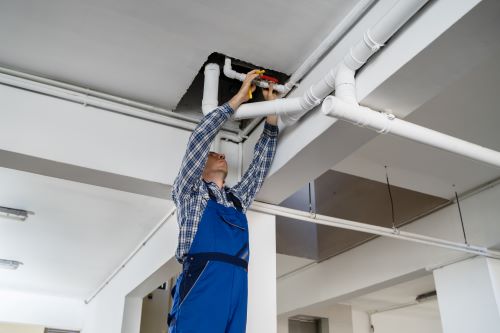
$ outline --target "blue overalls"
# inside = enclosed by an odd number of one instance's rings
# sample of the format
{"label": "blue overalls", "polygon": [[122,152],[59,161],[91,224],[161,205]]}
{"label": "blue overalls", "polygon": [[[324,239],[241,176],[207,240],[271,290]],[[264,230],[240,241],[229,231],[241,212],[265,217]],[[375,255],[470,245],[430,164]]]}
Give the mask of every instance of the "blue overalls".
{"label": "blue overalls", "polygon": [[244,333],[246,329],[247,305],[247,269],[249,257],[248,226],[246,217],[241,210],[241,205],[234,195],[228,193],[229,197],[238,208],[226,207],[216,202],[212,195],[204,211],[190,250],[183,263],[183,269],[172,292],[173,300],[172,310],[168,317],[169,327],[169,333]]}

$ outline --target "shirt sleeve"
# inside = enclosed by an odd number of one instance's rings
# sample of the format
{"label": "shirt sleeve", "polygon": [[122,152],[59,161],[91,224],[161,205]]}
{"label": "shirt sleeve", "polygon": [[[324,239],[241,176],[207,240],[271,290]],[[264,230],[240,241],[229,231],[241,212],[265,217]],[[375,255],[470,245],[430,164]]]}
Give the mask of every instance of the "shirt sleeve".
{"label": "shirt sleeve", "polygon": [[278,126],[272,125],[266,122],[261,136],[256,144],[254,149],[253,160],[242,178],[231,190],[241,201],[242,205],[245,211],[251,204],[262,185],[267,174],[270,168],[275,154],[278,137]]}
{"label": "shirt sleeve", "polygon": [[174,182],[172,192],[172,198],[177,205],[180,200],[185,199],[198,190],[201,181],[201,177],[208,157],[210,146],[216,135],[222,126],[231,116],[235,111],[226,103],[204,116],[190,136],[185,154],[183,158],[180,170]]}

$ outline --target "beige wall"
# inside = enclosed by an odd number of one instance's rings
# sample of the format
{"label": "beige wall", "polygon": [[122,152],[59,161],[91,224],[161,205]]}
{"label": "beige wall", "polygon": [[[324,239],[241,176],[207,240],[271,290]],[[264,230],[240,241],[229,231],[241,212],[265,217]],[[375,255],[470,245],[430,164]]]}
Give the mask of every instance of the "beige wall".
{"label": "beige wall", "polygon": [[141,320],[140,333],[166,333],[167,329],[168,298],[170,297],[168,290],[163,290],[157,289],[152,292],[153,298],[149,300],[147,296],[143,299],[142,308],[142,315]]}
{"label": "beige wall", "polygon": [[8,323],[4,323],[0,322],[0,333],[42,333],[44,332],[44,328],[43,326],[31,325],[22,324]]}

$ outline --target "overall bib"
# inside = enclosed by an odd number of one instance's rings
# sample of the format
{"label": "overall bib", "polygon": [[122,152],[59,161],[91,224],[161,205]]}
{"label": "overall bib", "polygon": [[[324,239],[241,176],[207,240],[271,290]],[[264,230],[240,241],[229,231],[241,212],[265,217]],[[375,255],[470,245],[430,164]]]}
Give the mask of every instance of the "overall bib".
{"label": "overall bib", "polygon": [[246,216],[242,213],[240,204],[237,198],[228,192],[229,197],[238,208],[226,207],[216,202],[212,195],[206,206],[199,224],[198,229],[188,254],[183,263],[183,269],[172,292],[173,300],[172,310],[168,317],[169,333],[244,333],[246,328],[247,306],[247,269],[249,257],[248,226]]}

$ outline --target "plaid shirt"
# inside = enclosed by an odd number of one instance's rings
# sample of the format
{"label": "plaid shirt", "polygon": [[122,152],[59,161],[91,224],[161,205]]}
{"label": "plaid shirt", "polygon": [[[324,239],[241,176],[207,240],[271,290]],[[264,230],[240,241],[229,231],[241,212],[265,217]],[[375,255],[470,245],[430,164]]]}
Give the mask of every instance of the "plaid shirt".
{"label": "plaid shirt", "polygon": [[197,232],[199,223],[209,198],[208,187],[213,194],[217,202],[228,207],[234,207],[232,201],[228,199],[227,193],[231,192],[241,203],[244,213],[251,204],[262,184],[272,163],[276,148],[279,127],[265,123],[263,132],[255,147],[252,162],[240,181],[232,188],[225,186],[221,190],[214,182],[206,182],[201,178],[208,156],[210,146],[220,128],[230,117],[234,111],[227,103],[207,114],[203,118],[193,132],[189,139],[187,149],[183,159],[179,173],[174,182],[172,193],[172,197],[177,208],[178,222],[180,227],[178,247],[176,253],[176,258],[181,263],[189,250]]}

